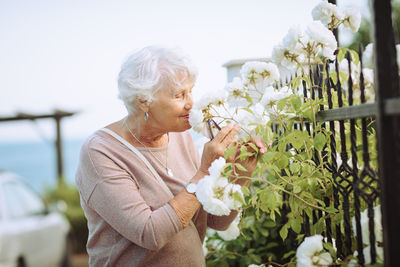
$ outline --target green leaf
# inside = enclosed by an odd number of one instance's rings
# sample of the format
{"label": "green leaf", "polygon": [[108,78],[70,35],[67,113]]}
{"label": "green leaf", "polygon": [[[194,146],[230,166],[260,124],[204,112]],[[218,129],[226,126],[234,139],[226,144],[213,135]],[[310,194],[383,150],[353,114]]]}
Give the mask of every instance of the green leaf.
{"label": "green leaf", "polygon": [[295,89],[299,87],[301,83],[302,79],[302,77],[300,76],[297,77],[291,80],[290,85],[292,89]]}
{"label": "green leaf", "polygon": [[288,98],[284,98],[280,100],[279,100],[277,104],[277,109],[279,110],[283,110],[286,105]]}
{"label": "green leaf", "polygon": [[335,71],[331,71],[333,72],[330,72],[330,77],[332,80],[332,81],[336,86],[337,82],[337,75]]}
{"label": "green leaf", "polygon": [[304,117],[312,121],[314,121],[314,115],[312,110],[310,106],[308,109],[304,110],[303,115]]}
{"label": "green leaf", "polygon": [[348,77],[349,75],[348,74],[343,72],[339,72],[339,74],[340,80],[342,84],[346,82],[347,83],[349,77]]}
{"label": "green leaf", "polygon": [[244,110],[248,112],[253,115],[254,115],[254,112],[249,108],[241,108]]}
{"label": "green leaf", "polygon": [[276,220],[276,218],[274,210],[271,210],[270,215],[270,219],[274,221]]}
{"label": "green leaf", "polygon": [[239,163],[235,163],[235,166],[238,170],[246,172],[248,170],[246,168]]}
{"label": "green leaf", "polygon": [[250,190],[247,188],[249,187],[243,186],[242,185],[241,189],[244,195],[247,196],[251,194]]}
{"label": "green leaf", "polygon": [[276,222],[272,221],[265,221],[263,225],[266,227],[270,228],[275,227],[276,227]]}
{"label": "green leaf", "polygon": [[277,152],[271,151],[266,151],[268,152],[264,153],[263,158],[264,162],[268,162],[272,161],[277,154]]}
{"label": "green leaf", "polygon": [[233,155],[233,154],[236,150],[236,147],[235,146],[231,146],[227,148],[224,153],[224,158],[226,159]]}
{"label": "green leaf", "polygon": [[344,58],[346,53],[346,49],[344,48],[340,48],[338,54],[337,59],[338,57],[338,62],[341,62]]}
{"label": "green leaf", "polygon": [[269,231],[268,230],[263,228],[260,228],[258,229],[261,234],[262,235],[266,237],[270,236],[269,235]]}
{"label": "green leaf", "polygon": [[286,223],[281,229],[279,233],[280,233],[281,238],[284,240],[287,238],[288,232],[288,228]]}
{"label": "green leaf", "polygon": [[349,50],[352,56],[353,62],[357,67],[359,64],[359,56],[357,52],[357,51],[351,49]]}
{"label": "green leaf", "polygon": [[302,104],[301,99],[299,96],[296,96],[291,98],[291,103],[295,111],[299,111]]}
{"label": "green leaf", "polygon": [[249,145],[254,151],[258,152],[258,147],[253,143],[249,143],[246,145]]}
{"label": "green leaf", "polygon": [[295,218],[294,218],[290,220],[290,224],[294,232],[297,232],[295,233],[299,234],[301,230],[301,224],[299,220]]}
{"label": "green leaf", "polygon": [[287,156],[283,154],[282,153],[280,157],[277,161],[276,164],[278,168],[283,169],[289,164],[289,161]]}
{"label": "green leaf", "polygon": [[239,201],[243,204],[247,204],[245,202],[245,200],[242,195],[243,194],[241,194],[238,192],[234,192],[232,195],[234,200]]}
{"label": "green leaf", "polygon": [[325,210],[329,213],[336,213],[339,211],[337,209],[331,206],[329,208],[328,206]]}
{"label": "green leaf", "polygon": [[297,150],[299,150],[303,147],[304,143],[304,133],[302,131],[296,130],[289,136],[290,144],[291,142],[292,146]]}
{"label": "green leaf", "polygon": [[314,234],[321,234],[324,228],[325,228],[323,216],[322,219],[321,217],[315,225],[314,223],[315,230]]}
{"label": "green leaf", "polygon": [[323,245],[324,248],[329,251],[329,253],[333,256],[331,257],[336,258],[336,250],[331,243],[328,242],[324,242]]}
{"label": "green leaf", "polygon": [[251,97],[247,92],[245,96],[246,98],[246,99],[249,103],[250,104],[252,105],[253,103],[253,101]]}
{"label": "green leaf", "polygon": [[275,247],[279,247],[279,244],[275,242],[270,242],[266,244],[265,249],[268,250]]}
{"label": "green leaf", "polygon": [[321,151],[326,143],[326,138],[324,134],[323,133],[319,133],[314,136],[314,146],[316,150]]}
{"label": "green leaf", "polygon": [[282,259],[286,259],[293,255],[295,255],[296,251],[292,250],[293,251],[288,252],[283,255]]}
{"label": "green leaf", "polygon": [[[261,191],[259,197],[260,203],[260,207],[263,211],[268,212],[273,209],[280,207],[282,203],[282,199],[281,194],[280,196],[278,192],[274,192],[268,187]],[[274,220],[272,217],[272,211],[270,214],[271,219]]]}
{"label": "green leaf", "polygon": [[299,172],[300,168],[300,164],[296,162],[289,165],[289,167],[290,171],[294,174]]}
{"label": "green leaf", "polygon": [[297,193],[301,192],[301,186],[297,185],[295,185],[293,189],[293,193],[297,194]]}

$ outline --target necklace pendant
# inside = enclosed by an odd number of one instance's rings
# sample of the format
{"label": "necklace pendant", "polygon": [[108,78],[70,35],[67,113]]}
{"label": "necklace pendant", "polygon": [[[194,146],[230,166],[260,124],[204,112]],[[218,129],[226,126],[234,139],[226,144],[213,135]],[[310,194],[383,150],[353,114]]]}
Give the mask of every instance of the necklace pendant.
{"label": "necklace pendant", "polygon": [[167,174],[171,177],[173,177],[173,173],[171,169],[169,168],[167,168]]}

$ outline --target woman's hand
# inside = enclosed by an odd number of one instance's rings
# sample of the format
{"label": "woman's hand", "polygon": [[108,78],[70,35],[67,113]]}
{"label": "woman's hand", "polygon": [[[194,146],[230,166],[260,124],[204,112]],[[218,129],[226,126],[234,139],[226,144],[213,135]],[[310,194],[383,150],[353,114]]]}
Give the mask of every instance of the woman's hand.
{"label": "woman's hand", "polygon": [[205,174],[208,174],[208,170],[212,162],[220,157],[224,156],[226,149],[238,140],[237,133],[242,126],[230,124],[223,128],[222,128],[214,138],[214,139],[206,143],[204,146],[203,152],[201,160],[201,164],[199,170]]}
{"label": "woman's hand", "polygon": [[[236,167],[235,167],[232,178],[234,179],[241,176],[247,177],[251,177],[251,175],[255,169],[258,161],[257,157],[257,153],[252,156],[246,158],[242,160],[239,159],[238,156],[240,154],[240,150],[241,146],[245,146],[248,152],[252,153],[256,152],[254,148],[248,144],[250,143],[254,144],[258,150],[258,154],[264,154],[267,150],[267,145],[263,142],[262,138],[256,137],[251,137],[251,140],[242,144],[237,146],[236,152],[234,156],[227,160],[233,163],[240,163],[247,170],[245,171],[240,170]],[[250,179],[242,178],[241,180],[240,178],[236,180],[236,183],[246,187],[250,183]]]}

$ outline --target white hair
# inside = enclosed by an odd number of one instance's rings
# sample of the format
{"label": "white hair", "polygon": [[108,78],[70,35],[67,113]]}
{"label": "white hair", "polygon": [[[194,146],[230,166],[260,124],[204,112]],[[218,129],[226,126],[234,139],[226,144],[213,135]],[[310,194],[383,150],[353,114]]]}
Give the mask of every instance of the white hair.
{"label": "white hair", "polygon": [[170,87],[178,87],[183,85],[188,82],[194,83],[197,77],[197,70],[191,62],[188,56],[185,55],[175,48],[167,48],[155,46],[148,46],[134,53],[128,57],[122,65],[118,78],[119,97],[123,102],[129,114],[132,115],[137,114],[138,108],[136,97],[148,104],[154,100],[154,96],[160,89]]}

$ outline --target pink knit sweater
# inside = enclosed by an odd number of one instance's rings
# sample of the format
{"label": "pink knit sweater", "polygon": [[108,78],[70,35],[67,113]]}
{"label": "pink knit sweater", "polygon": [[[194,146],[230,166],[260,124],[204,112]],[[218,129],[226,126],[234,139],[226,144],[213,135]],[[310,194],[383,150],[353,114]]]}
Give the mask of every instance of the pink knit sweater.
{"label": "pink knit sweater", "polygon": [[[80,162],[76,175],[76,182],[81,198],[81,204],[88,222],[89,234],[87,245],[90,266],[204,266],[205,262],[202,247],[207,226],[219,230],[223,230],[227,228],[236,215],[236,211],[227,216],[216,216],[210,215],[200,208],[193,217],[194,226],[183,227],[173,208],[167,203],[170,199],[168,193],[163,189],[143,162],[130,150],[122,144],[101,131],[96,131],[84,144],[81,149]],[[165,162],[168,151],[168,167],[172,169],[175,177],[169,177],[165,169],[146,148],[137,148],[149,161],[165,182],[175,196],[195,174],[200,162],[199,155],[189,132],[169,134],[170,140],[168,146],[156,148],[149,148],[161,162]]]}

